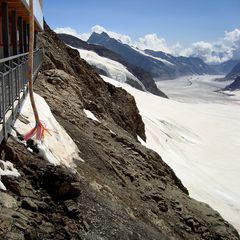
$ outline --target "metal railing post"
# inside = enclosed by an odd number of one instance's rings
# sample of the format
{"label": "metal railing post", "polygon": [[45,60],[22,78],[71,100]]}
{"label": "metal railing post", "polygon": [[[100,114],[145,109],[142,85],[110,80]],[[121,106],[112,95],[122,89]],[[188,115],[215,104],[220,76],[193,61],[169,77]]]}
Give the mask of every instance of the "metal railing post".
{"label": "metal railing post", "polygon": [[1,99],[0,106],[0,124],[2,121],[4,113],[4,109],[3,98],[4,98],[3,93],[3,75],[4,74],[0,73],[0,94],[1,92],[0,101]]}
{"label": "metal railing post", "polygon": [[10,76],[9,91],[10,89],[10,107],[12,111],[12,119],[14,120],[15,115],[14,112],[14,83],[13,72],[13,68],[11,68],[9,76]]}
{"label": "metal railing post", "polygon": [[3,106],[2,110],[3,114],[2,118],[3,120],[2,119],[3,127],[2,125],[3,133],[3,138],[6,139],[6,125],[5,116],[6,112],[5,101],[5,77],[6,76],[2,75],[2,100],[1,98],[2,102],[2,108]]}
{"label": "metal railing post", "polygon": [[0,71],[0,90],[1,94],[0,99],[1,103],[0,101],[0,124],[2,125],[1,128],[0,137],[0,141],[1,143],[4,138],[4,125],[5,123],[4,114],[5,116],[4,111],[4,106],[3,102],[4,104],[3,99],[4,99],[3,92],[3,75]]}

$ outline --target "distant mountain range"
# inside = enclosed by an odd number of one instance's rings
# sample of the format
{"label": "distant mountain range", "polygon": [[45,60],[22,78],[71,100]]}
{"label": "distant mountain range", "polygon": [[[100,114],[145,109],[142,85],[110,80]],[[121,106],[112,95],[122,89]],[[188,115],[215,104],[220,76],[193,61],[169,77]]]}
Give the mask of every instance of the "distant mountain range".
{"label": "distant mountain range", "polygon": [[[216,74],[217,72],[210,66],[204,63],[200,58],[194,57],[175,57],[169,54],[159,51],[158,52],[150,50],[145,50],[144,52],[149,55],[154,57],[158,60],[161,61],[170,67],[172,72],[171,76],[174,78],[187,75],[191,75]],[[160,80],[163,76],[159,76]]]}
{"label": "distant mountain range", "polygon": [[[126,67],[130,73],[137,77],[148,91],[154,94],[166,97],[157,87],[154,81],[173,79],[181,76],[194,75],[226,75],[226,79],[235,79],[240,73],[240,60],[232,60],[216,65],[207,65],[202,59],[195,57],[176,57],[170,54],[159,51],[155,51],[147,49],[143,51],[125,44],[120,41],[110,37],[106,32],[100,33],[93,32],[87,42],[83,41],[76,37],[66,34],[58,34],[61,39],[67,44],[76,48],[92,51],[103,57],[107,58],[120,63]],[[128,79],[129,84],[139,89],[143,89],[138,83]],[[104,74],[101,68],[98,73]]]}
{"label": "distant mountain range", "polygon": [[186,75],[192,75],[196,74],[200,75],[207,74],[218,74],[215,70],[208,65],[203,62],[200,58],[175,57],[169,54],[162,52],[157,52],[150,50],[140,51],[139,49],[135,49],[130,46],[110,37],[104,32],[100,34],[93,32],[88,41],[88,43],[100,45],[105,47],[120,55],[124,60],[131,64],[141,68],[150,73],[152,77],[156,79],[156,80],[171,79]]}
{"label": "distant mountain range", "polygon": [[223,89],[225,91],[231,91],[240,90],[240,76],[238,76],[234,81]]}
{"label": "distant mountain range", "polygon": [[237,63],[232,69],[226,76],[226,79],[236,79],[239,75],[240,77],[240,61],[237,62]]}
{"label": "distant mountain range", "polygon": [[239,60],[229,60],[227,61],[219,64],[211,65],[211,66],[217,73],[221,75],[225,75],[231,72],[234,67],[238,64]]}
{"label": "distant mountain range", "polygon": [[[131,73],[139,79],[143,84],[146,89],[150,92],[156,95],[164,97],[167,97],[163,92],[158,89],[150,73],[149,73],[143,69],[130,63],[125,60],[118,54],[103,46],[99,45],[91,44],[87,42],[83,41],[78,38],[71,35],[65,34],[58,34],[59,38],[66,44],[71,46],[75,48],[88,50],[96,53],[100,56],[107,58],[120,63],[126,67],[130,73]],[[128,79],[127,83],[136,88],[143,90],[142,87],[135,82],[130,79]],[[103,69],[96,69],[100,72],[98,73],[105,75],[105,73],[101,70]]]}

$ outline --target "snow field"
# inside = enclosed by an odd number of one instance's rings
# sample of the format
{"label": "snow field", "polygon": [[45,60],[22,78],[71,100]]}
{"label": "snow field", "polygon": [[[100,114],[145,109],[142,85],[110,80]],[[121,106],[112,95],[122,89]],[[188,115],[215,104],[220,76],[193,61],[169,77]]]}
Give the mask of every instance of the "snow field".
{"label": "snow field", "polygon": [[222,216],[236,227],[240,232],[240,194],[239,189],[240,181],[239,177],[240,167],[240,110],[239,105],[234,102],[226,104],[206,103],[181,103],[176,101],[155,96],[149,93],[139,91],[126,84],[123,84],[102,75],[104,80],[118,87],[122,87],[134,96],[139,110],[145,124],[146,135],[147,139],[146,143],[139,139],[141,143],[157,152],[163,159],[174,171],[188,189],[191,197],[207,203],[219,212]]}
{"label": "snow field", "polygon": [[[98,54],[92,51],[74,48],[78,50],[80,54],[81,58],[82,58],[87,61],[90,65],[94,66],[106,72],[109,77],[114,79],[120,82],[125,82],[129,79],[135,81],[146,91],[145,87],[144,86],[139,79],[129,72],[125,66],[118,62],[104,57],[99,56]],[[68,46],[72,48],[74,47]]]}

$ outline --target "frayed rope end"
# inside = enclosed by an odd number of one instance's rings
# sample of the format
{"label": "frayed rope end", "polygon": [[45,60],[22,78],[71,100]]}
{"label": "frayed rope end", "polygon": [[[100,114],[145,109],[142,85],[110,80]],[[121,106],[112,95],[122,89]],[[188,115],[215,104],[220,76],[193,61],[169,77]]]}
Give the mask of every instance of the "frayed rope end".
{"label": "frayed rope end", "polygon": [[42,141],[43,141],[47,133],[48,134],[51,136],[51,135],[50,131],[46,128],[46,125],[42,122],[38,122],[40,123],[36,123],[36,126],[24,136],[24,140],[26,141],[33,138],[35,136],[37,140]]}

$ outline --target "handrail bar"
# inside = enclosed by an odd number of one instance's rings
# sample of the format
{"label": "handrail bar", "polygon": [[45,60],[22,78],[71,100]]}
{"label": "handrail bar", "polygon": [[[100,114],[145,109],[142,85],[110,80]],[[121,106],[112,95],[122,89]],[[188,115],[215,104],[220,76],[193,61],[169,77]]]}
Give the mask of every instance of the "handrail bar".
{"label": "handrail bar", "polygon": [[[0,65],[2,63],[16,59],[20,57],[27,56],[28,55],[28,51],[27,53],[24,53],[12,56],[6,58],[0,59]],[[34,51],[35,52],[36,52],[40,50],[40,48],[39,48]]]}
{"label": "handrail bar", "polygon": [[0,58],[0,63],[5,63],[3,62],[14,60],[14,59],[28,55],[28,53],[22,53],[24,54],[20,54],[5,58],[1,59]]}

